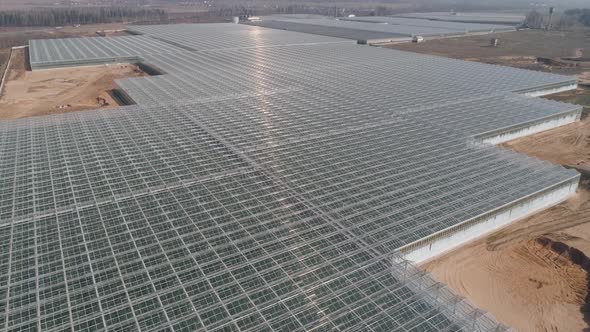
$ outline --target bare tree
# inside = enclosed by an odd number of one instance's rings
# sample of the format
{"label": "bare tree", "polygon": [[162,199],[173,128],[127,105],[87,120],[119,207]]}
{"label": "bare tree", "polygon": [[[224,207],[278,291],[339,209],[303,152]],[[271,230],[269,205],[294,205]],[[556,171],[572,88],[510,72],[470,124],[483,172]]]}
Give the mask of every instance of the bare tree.
{"label": "bare tree", "polygon": [[387,15],[387,8],[384,6],[377,6],[375,10],[375,15],[378,16],[383,16]]}
{"label": "bare tree", "polygon": [[566,30],[572,28],[575,24],[575,20],[573,17],[565,15],[560,15],[560,16],[554,26],[557,30]]}
{"label": "bare tree", "polygon": [[590,26],[590,8],[584,8],[582,9],[573,9],[567,10],[565,11],[565,15],[569,16],[586,26]]}
{"label": "bare tree", "polygon": [[86,24],[116,22],[141,21],[152,21],[161,22],[166,20],[168,16],[164,10],[136,8],[132,7],[111,7],[89,8],[79,7],[81,8],[37,8],[30,10],[22,10],[0,11],[0,26],[56,26],[78,24]]}
{"label": "bare tree", "polygon": [[527,14],[525,20],[525,24],[530,28],[535,29],[539,29],[543,28],[543,23],[544,19],[542,15],[538,12],[535,10],[533,10]]}

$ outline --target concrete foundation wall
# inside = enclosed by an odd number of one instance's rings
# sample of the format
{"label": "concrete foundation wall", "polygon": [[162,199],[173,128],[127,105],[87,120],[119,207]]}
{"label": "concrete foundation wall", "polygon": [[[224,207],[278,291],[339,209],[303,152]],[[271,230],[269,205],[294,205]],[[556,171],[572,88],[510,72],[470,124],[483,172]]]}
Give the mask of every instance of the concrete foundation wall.
{"label": "concrete foundation wall", "polygon": [[90,59],[66,61],[50,63],[31,63],[31,69],[35,70],[58,69],[70,67],[96,66],[108,64],[130,63],[134,64],[139,62],[141,60],[137,57],[115,57],[113,58],[108,58]]}
{"label": "concrete foundation wall", "polygon": [[510,128],[492,133],[489,133],[476,137],[484,143],[494,144],[498,144],[522,137],[530,135],[547,130],[572,123],[573,123],[579,120],[581,115],[581,110],[570,113],[564,114],[563,115],[532,123],[528,125]]}
{"label": "concrete foundation wall", "polygon": [[565,200],[575,194],[579,181],[579,176],[535,194],[534,194],[479,217],[472,219],[423,239],[398,249],[406,259],[418,263],[422,263],[426,261],[480,237],[509,224],[521,218],[552,206]]}
{"label": "concrete foundation wall", "polygon": [[577,89],[578,86],[576,82],[571,84],[559,87],[553,87],[551,88],[534,91],[524,92],[524,95],[531,97],[539,97],[552,94],[568,91]]}

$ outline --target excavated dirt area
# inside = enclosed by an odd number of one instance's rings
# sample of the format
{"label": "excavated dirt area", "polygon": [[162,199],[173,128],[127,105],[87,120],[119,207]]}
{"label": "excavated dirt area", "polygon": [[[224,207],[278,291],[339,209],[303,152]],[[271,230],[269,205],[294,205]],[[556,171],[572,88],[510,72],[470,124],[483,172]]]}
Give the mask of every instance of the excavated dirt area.
{"label": "excavated dirt area", "polygon": [[121,78],[147,76],[137,66],[129,64],[119,64],[85,67],[76,67],[35,71],[27,70],[26,58],[24,49],[13,51],[12,61],[7,76],[4,90],[0,99],[0,119],[13,119],[33,116],[62,113],[76,111],[115,107],[120,106],[111,95],[111,91],[117,87],[113,80]]}
{"label": "excavated dirt area", "polygon": [[[540,213],[530,216],[484,238],[472,242],[435,260],[425,263],[423,267],[432,273],[437,280],[445,283],[479,307],[493,314],[499,321],[520,331],[590,331],[590,296],[589,291],[590,277],[590,182],[586,177],[581,183],[578,193],[565,202]],[[503,145],[508,148],[560,164],[590,169],[590,117],[580,122],[513,141]]]}
{"label": "excavated dirt area", "polygon": [[589,322],[586,311],[589,277],[586,267],[582,267],[568,255],[561,255],[548,245],[542,245],[546,238],[579,250],[585,257],[590,251],[590,192],[582,190],[577,196],[557,206],[511,225],[488,237],[471,243],[440,258],[427,263],[423,267],[434,275],[435,279],[444,283],[482,309],[492,313],[499,321],[520,331],[581,331],[588,327]]}
{"label": "excavated dirt area", "polygon": [[588,170],[590,173],[590,117],[586,116],[582,121],[561,128],[540,133],[532,136],[519,139],[503,144],[503,146],[541,159],[550,161],[554,163]]}

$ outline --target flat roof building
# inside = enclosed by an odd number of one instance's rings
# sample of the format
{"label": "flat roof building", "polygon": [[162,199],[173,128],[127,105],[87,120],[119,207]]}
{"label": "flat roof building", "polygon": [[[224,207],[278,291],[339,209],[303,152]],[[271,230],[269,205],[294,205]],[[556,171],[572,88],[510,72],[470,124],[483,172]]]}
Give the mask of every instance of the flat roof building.
{"label": "flat roof building", "polygon": [[338,18],[301,15],[273,15],[264,17],[259,21],[252,24],[269,28],[302,32],[312,34],[357,40],[360,44],[371,44],[391,42],[412,41],[413,36],[422,36],[428,38],[438,38],[497,32],[514,31],[516,24],[512,26],[499,24],[473,23],[441,21],[400,17],[382,17],[378,16],[358,17],[346,17]]}

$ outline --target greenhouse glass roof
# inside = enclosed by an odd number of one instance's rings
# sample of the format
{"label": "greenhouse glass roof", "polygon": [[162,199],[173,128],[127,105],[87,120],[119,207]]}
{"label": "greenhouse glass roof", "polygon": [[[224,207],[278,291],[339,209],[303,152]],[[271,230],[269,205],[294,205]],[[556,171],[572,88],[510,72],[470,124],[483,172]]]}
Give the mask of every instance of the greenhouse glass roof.
{"label": "greenhouse glass roof", "polygon": [[468,23],[406,18],[400,17],[344,17],[340,18],[326,17],[317,17],[293,14],[295,15],[277,15],[265,16],[259,21],[248,22],[248,24],[270,28],[293,31],[363,41],[390,39],[407,39],[416,35],[437,37],[462,35],[472,33],[479,33],[499,31],[514,31],[515,27],[506,25],[479,23]]}
{"label": "greenhouse glass roof", "polygon": [[403,17],[424,20],[422,19],[430,20],[454,22],[490,23],[499,24],[517,25],[522,23],[525,19],[525,15],[501,13],[477,12],[460,13],[452,12],[423,12],[421,13],[409,13],[394,15],[397,17]]}
{"label": "greenhouse glass roof", "polygon": [[[122,89],[137,105],[0,122],[0,325],[6,330],[45,330],[304,331],[503,331],[507,329],[403,259],[398,248],[553,186],[579,180],[576,172],[480,142],[479,134],[580,112],[578,106],[524,97],[516,92],[572,83],[573,78],[360,46],[345,40],[241,25],[215,24],[133,27],[145,35],[128,37],[123,49],[112,37],[30,42],[33,69],[106,62],[121,55],[159,68],[165,75],[117,81]],[[90,44],[110,49],[100,58]]]}

